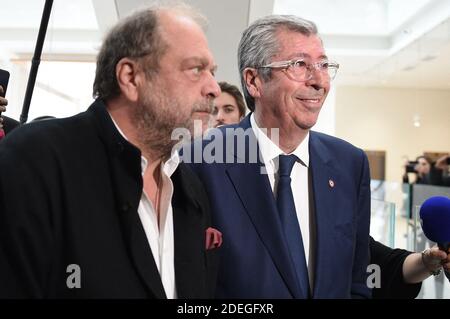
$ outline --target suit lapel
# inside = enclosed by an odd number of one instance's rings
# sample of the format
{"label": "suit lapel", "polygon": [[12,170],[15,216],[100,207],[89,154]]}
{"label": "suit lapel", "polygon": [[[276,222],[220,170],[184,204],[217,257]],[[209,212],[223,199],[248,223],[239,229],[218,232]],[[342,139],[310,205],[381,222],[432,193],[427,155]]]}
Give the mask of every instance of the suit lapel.
{"label": "suit lapel", "polygon": [[[267,249],[273,261],[294,298],[305,298],[301,294],[297,281],[294,268],[289,255],[278,214],[274,197],[267,174],[262,173],[264,166],[261,162],[253,163],[246,162],[232,166],[227,169],[227,173],[260,238]],[[252,132],[245,137],[248,137],[245,143],[251,143],[248,145],[257,145],[256,138]],[[249,116],[241,122],[241,126],[244,130],[251,129]],[[251,158],[248,153],[248,149],[253,150],[253,147],[246,147],[246,159]],[[259,147],[256,148],[259,155]],[[234,154],[238,154],[236,150]]]}
{"label": "suit lapel", "polygon": [[149,291],[149,294],[157,298],[162,299],[166,297],[159,273],[155,262],[143,227],[137,212],[143,185],[142,182],[140,161],[141,155],[139,150],[124,139],[116,129],[108,114],[102,102],[98,101],[90,108],[94,111],[99,134],[109,152],[111,175],[114,195],[119,213],[125,243],[131,260],[139,276]]}
{"label": "suit lapel", "polygon": [[339,179],[338,170],[332,166],[331,155],[328,150],[318,138],[315,132],[311,132],[310,139],[310,160],[312,172],[312,181],[314,197],[316,235],[316,248],[315,246],[316,260],[313,298],[319,298],[326,294],[328,282],[322,277],[330,266],[330,257],[334,255],[333,246],[334,237],[329,234],[334,234],[334,229],[336,221],[335,211],[339,207],[338,200],[334,188],[334,184],[339,185]]}
{"label": "suit lapel", "polygon": [[195,199],[198,198],[198,191],[192,178],[182,162],[172,176],[174,187],[174,193],[172,201],[173,210],[174,236],[175,260],[175,274],[178,298],[182,299],[189,298],[205,298],[207,295],[206,280],[205,251],[206,226],[202,209],[200,205]]}

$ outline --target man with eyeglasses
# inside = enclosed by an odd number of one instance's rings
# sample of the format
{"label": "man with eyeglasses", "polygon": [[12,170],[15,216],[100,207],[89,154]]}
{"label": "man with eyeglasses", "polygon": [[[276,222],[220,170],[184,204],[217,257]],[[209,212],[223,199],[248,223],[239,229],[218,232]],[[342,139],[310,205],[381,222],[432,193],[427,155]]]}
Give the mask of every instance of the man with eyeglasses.
{"label": "man with eyeglasses", "polygon": [[[246,102],[252,113],[237,125],[223,127],[211,132],[216,143],[220,132],[224,137],[224,161],[211,164],[197,163],[191,164],[204,183],[211,200],[214,224],[223,234],[220,270],[216,297],[224,298],[369,298],[371,293],[366,284],[369,246],[370,195],[368,161],[363,151],[340,139],[312,131],[339,65],[329,61],[314,23],[294,16],[280,16],[274,15],[257,20],[244,31],[238,50],[239,70]],[[245,147],[244,153],[237,142],[242,137]],[[260,159],[254,163],[250,160],[257,152]],[[209,142],[206,138],[203,147]]]}

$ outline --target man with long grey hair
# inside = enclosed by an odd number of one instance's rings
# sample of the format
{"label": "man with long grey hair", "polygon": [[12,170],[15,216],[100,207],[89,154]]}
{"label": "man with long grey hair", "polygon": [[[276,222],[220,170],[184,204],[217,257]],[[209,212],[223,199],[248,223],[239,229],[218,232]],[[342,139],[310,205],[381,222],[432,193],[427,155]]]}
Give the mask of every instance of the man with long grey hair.
{"label": "man with long grey hair", "polygon": [[221,92],[214,78],[215,65],[202,28],[204,22],[198,13],[185,6],[178,5],[170,7],[153,7],[139,11],[121,21],[108,33],[99,53],[94,88],[95,101],[86,112],[68,118],[29,124],[2,142],[0,150],[0,298],[210,298],[214,282],[214,256],[206,236],[211,234],[209,204],[201,183],[185,164],[181,163],[177,152],[172,152],[171,132],[176,127],[191,127],[191,118],[198,113],[209,115],[212,111],[212,100]]}
{"label": "man with long grey hair", "polygon": [[[223,233],[224,241],[216,296],[223,298],[331,298],[370,297],[370,291],[366,285],[369,245],[370,191],[368,160],[363,151],[340,139],[312,131],[339,65],[330,61],[326,54],[314,23],[295,16],[272,15],[255,21],[244,31],[238,50],[239,69],[242,86],[247,104],[252,112],[233,131],[230,127],[220,128],[225,139],[220,145],[234,145],[224,150],[224,159],[237,158],[237,162],[219,161],[215,164],[192,164],[204,183],[212,204],[213,222]],[[245,137],[245,150],[239,149],[239,143],[228,143],[230,139],[239,139],[238,131],[249,132]],[[258,157],[258,162],[249,160]]]}

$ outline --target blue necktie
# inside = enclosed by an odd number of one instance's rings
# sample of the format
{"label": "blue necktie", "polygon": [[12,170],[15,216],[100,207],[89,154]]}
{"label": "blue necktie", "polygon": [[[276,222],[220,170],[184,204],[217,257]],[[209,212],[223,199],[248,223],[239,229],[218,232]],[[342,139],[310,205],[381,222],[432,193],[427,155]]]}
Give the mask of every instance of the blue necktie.
{"label": "blue necktie", "polygon": [[300,226],[299,225],[295,207],[294,199],[291,187],[291,179],[290,175],[294,164],[298,158],[294,155],[279,155],[279,178],[277,192],[277,205],[281,222],[284,232],[285,238],[290,254],[293,263],[295,267],[297,277],[302,293],[305,298],[309,298],[309,280],[304,248],[303,243]]}

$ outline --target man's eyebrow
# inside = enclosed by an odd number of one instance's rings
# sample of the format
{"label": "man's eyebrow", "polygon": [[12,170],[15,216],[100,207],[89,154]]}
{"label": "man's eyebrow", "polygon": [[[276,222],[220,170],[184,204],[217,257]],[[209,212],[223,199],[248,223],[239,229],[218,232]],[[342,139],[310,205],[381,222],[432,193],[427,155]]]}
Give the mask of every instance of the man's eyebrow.
{"label": "man's eyebrow", "polygon": [[182,62],[184,63],[188,63],[193,62],[204,64],[205,63],[205,59],[200,57],[195,57],[196,56],[192,57],[188,57],[184,58]]}
{"label": "man's eyebrow", "polygon": [[[183,65],[191,63],[198,63],[202,65],[202,67],[206,68],[210,63],[210,62],[207,58],[197,57],[188,57],[184,59],[183,58],[182,65]],[[211,72],[215,73],[216,72],[218,68],[217,64],[213,64],[210,68],[208,68]]]}
{"label": "man's eyebrow", "polygon": [[310,55],[306,53],[302,52],[296,52],[297,53],[293,53],[291,56],[290,54],[290,58],[310,58]]}
{"label": "man's eyebrow", "polygon": [[183,62],[187,63],[192,62],[201,63],[199,64],[205,65],[205,66],[209,64],[209,60],[206,58],[194,56],[195,57],[188,57],[184,59],[183,58]]}
{"label": "man's eyebrow", "polygon": [[[298,52],[294,54],[289,58],[302,58],[311,59],[311,56],[309,54],[302,52]],[[320,55],[319,58],[321,60],[328,60],[328,59],[327,55],[323,54],[324,55]]]}

